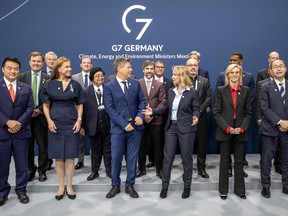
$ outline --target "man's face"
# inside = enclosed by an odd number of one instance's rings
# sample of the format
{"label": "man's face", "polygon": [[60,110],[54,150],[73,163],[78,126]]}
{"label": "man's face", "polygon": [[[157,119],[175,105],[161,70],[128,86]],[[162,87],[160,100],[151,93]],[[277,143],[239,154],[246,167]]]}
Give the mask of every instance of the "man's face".
{"label": "man's face", "polygon": [[229,60],[229,64],[237,64],[241,66],[242,65],[242,61],[239,57],[238,55],[231,55]]}
{"label": "man's face", "polygon": [[188,69],[190,76],[194,76],[193,77],[197,75],[198,73],[199,66],[198,65],[198,61],[192,58],[188,60],[187,59],[186,65]]}
{"label": "man's face", "polygon": [[35,72],[39,72],[43,66],[43,61],[41,56],[31,56],[30,61],[29,59],[29,64],[32,71]]}
{"label": "man's face", "polygon": [[98,87],[102,85],[104,83],[104,79],[105,79],[104,75],[102,71],[97,71],[94,75],[93,79],[93,83]]}
{"label": "man's face", "polygon": [[199,63],[199,59],[197,54],[191,54],[189,57],[189,58],[197,60],[198,64]]}
{"label": "man's face", "polygon": [[270,63],[275,60],[278,60],[279,58],[279,54],[275,52],[271,52],[273,53],[270,53],[268,60],[269,64]]}
{"label": "man's face", "polygon": [[152,64],[148,65],[143,69],[144,76],[148,79],[151,79],[154,75],[154,65]]}
{"label": "man's face", "polygon": [[10,82],[13,82],[17,77],[19,73],[19,64],[15,63],[17,62],[10,61],[6,61],[4,67],[2,67],[2,72],[4,73],[4,77]]}
{"label": "man's face", "polygon": [[155,71],[154,71],[156,76],[158,77],[162,77],[164,73],[165,69],[165,67],[163,63],[158,62],[156,63],[155,64]]}
{"label": "man's face", "polygon": [[284,79],[285,78],[285,74],[287,69],[283,61],[281,60],[275,60],[272,64],[271,72],[273,77],[274,78],[280,81]]}
{"label": "man's face", "polygon": [[93,65],[92,66],[91,59],[89,58],[82,58],[80,65],[80,66],[82,70],[82,71],[87,73],[90,72],[91,69]]}
{"label": "man's face", "polygon": [[118,71],[117,74],[119,73],[121,79],[126,80],[129,78],[130,78],[132,71],[131,63],[129,62],[125,62],[125,65],[122,67],[118,67]]}
{"label": "man's face", "polygon": [[52,54],[47,54],[45,58],[45,62],[46,64],[49,69],[52,69],[56,61],[56,56]]}

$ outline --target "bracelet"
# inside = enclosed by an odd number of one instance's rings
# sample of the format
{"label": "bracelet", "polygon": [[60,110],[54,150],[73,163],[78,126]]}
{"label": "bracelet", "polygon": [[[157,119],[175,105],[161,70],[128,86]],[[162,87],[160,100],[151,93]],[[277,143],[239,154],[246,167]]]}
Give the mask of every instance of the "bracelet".
{"label": "bracelet", "polygon": [[82,122],[82,119],[80,118],[78,118],[77,121]]}

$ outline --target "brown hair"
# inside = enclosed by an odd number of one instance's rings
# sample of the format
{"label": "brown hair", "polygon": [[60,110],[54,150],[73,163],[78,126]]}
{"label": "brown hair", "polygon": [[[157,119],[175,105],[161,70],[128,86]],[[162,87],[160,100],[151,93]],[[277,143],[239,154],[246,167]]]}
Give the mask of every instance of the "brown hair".
{"label": "brown hair", "polygon": [[56,61],[53,68],[51,76],[51,80],[57,79],[61,76],[60,75],[58,70],[64,63],[69,62],[71,61],[67,58],[62,56],[63,57],[59,57]]}

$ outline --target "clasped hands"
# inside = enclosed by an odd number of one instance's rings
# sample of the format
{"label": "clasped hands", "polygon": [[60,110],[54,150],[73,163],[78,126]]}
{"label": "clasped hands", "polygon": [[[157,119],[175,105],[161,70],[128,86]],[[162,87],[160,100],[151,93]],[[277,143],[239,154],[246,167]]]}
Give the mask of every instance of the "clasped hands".
{"label": "clasped hands", "polygon": [[19,131],[20,131],[21,127],[22,127],[20,122],[19,122],[15,120],[8,120],[6,124],[8,127],[8,132],[11,133],[15,134],[16,133]]}
{"label": "clasped hands", "polygon": [[241,134],[241,128],[234,128],[230,127],[230,129],[229,133],[232,134]]}
{"label": "clasped hands", "polygon": [[287,132],[288,130],[288,120],[283,120],[280,122],[279,129],[281,132]]}
{"label": "clasped hands", "polygon": [[[135,125],[142,125],[143,123],[143,121],[141,117],[137,116],[136,116],[134,121]],[[128,132],[134,130],[134,128],[131,123],[127,123],[129,124],[125,127],[125,131]]]}

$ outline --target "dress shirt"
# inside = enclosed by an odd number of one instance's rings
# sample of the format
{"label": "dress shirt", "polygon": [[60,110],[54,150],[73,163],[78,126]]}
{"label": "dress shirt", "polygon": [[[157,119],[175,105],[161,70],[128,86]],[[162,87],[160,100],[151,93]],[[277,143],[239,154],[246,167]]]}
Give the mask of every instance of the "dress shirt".
{"label": "dress shirt", "polygon": [[127,88],[129,89],[129,84],[127,80],[122,80],[116,76],[116,78],[124,94],[125,94],[124,87],[124,83],[122,83],[122,81],[126,81]]}
{"label": "dress shirt", "polygon": [[[101,105],[103,104],[103,85],[102,85],[98,87],[97,86],[93,84],[95,95],[98,105],[102,104]],[[97,95],[98,89],[99,87],[101,94],[101,99],[100,103],[99,103]]]}
{"label": "dress shirt", "polygon": [[158,82],[164,83],[164,80],[162,75],[160,78],[156,76],[154,76],[155,80],[160,81]]}
{"label": "dress shirt", "polygon": [[173,121],[177,121],[177,114],[180,101],[182,97],[184,91],[186,90],[190,90],[190,89],[188,86],[187,88],[182,90],[179,95],[179,92],[178,94],[177,88],[176,86],[173,90],[175,94],[175,95],[172,105],[171,120]]}
{"label": "dress shirt", "polygon": [[[37,93],[36,97],[35,106],[38,106],[39,104],[38,97],[39,99],[39,91],[41,76],[41,71],[40,71],[36,73],[37,81],[37,88],[36,95]],[[31,70],[31,89],[33,85],[34,76],[35,72]]]}
{"label": "dress shirt", "polygon": [[6,86],[9,92],[10,86],[8,85],[12,84],[13,86],[13,88],[15,96],[16,96],[16,88],[17,90],[16,85],[17,83],[15,79],[13,82],[9,82],[4,76],[4,80],[6,84]]}

